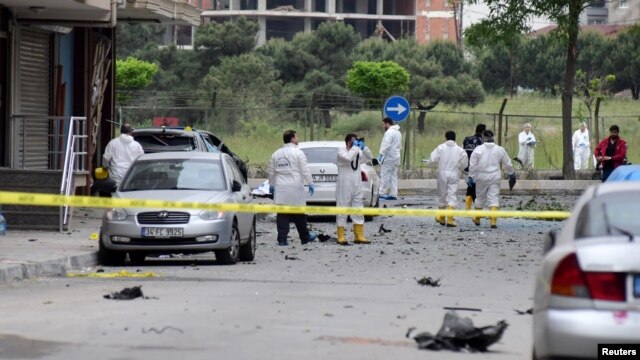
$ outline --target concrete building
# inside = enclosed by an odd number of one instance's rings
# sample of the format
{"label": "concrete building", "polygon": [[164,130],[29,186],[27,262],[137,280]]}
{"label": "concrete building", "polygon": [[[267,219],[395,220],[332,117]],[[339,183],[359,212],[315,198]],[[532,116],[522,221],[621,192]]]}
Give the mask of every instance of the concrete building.
{"label": "concrete building", "polygon": [[216,0],[207,7],[203,7],[202,17],[204,21],[227,21],[242,16],[257,20],[260,25],[260,32],[258,36],[258,45],[264,44],[268,39],[277,38],[292,39],[296,33],[313,31],[324,21],[340,21],[353,26],[362,38],[377,36],[392,39],[409,36],[413,37],[422,44],[441,39],[457,42],[460,14],[458,10],[459,2],[453,7],[448,0]]}
{"label": "concrete building", "polygon": [[581,15],[580,22],[583,25],[602,25],[606,24],[617,25],[632,25],[638,22],[640,18],[640,0],[593,0]]}

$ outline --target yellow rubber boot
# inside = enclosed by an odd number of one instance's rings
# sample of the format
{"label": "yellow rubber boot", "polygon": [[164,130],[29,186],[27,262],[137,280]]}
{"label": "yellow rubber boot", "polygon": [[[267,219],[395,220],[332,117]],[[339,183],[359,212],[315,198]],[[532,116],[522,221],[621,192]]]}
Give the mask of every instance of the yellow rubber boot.
{"label": "yellow rubber boot", "polygon": [[[477,226],[479,226],[481,224],[480,221],[480,217],[478,216],[474,216],[473,219],[473,223]],[[475,210],[482,210],[482,208],[475,208]]]}
{"label": "yellow rubber boot", "polygon": [[337,228],[337,232],[338,236],[337,241],[339,245],[347,245],[348,243],[348,242],[345,237],[345,228],[341,226],[338,226]]}
{"label": "yellow rubber boot", "polygon": [[[438,215],[435,217],[436,223],[437,221],[440,225],[445,226],[446,224],[445,220],[445,216],[441,215]],[[443,207],[439,207],[439,209],[446,209]]]}
{"label": "yellow rubber boot", "polygon": [[472,207],[473,200],[472,196],[466,196],[465,201],[465,209],[467,210],[471,210],[471,205]]}
{"label": "yellow rubber boot", "polygon": [[[491,217],[490,218],[491,228],[497,228],[497,217],[493,216]],[[497,207],[493,206],[495,207],[490,207],[490,210],[493,211],[498,211],[499,207]]]}
{"label": "yellow rubber boot", "polygon": [[[446,226],[449,227],[457,227],[457,225],[454,220],[454,216],[448,216],[447,219]],[[456,209],[452,206],[448,206],[447,209],[450,210],[454,210]]]}
{"label": "yellow rubber boot", "polygon": [[364,231],[363,224],[355,224],[353,225],[353,229],[355,236],[355,238],[354,243],[359,244],[370,244],[371,242],[364,237]]}

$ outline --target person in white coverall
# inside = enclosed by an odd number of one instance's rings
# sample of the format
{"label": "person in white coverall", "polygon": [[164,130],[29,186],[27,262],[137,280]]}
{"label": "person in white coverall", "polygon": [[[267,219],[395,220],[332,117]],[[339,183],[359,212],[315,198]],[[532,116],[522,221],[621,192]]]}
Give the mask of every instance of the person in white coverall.
{"label": "person in white coverall", "polygon": [[573,135],[572,140],[572,144],[574,155],[574,170],[586,170],[588,167],[588,162],[591,155],[589,133],[584,122],[581,122],[579,128]]}
{"label": "person in white coverall", "polygon": [[137,158],[144,153],[142,146],[132,137],[133,128],[129,123],[123,123],[120,129],[121,135],[113,139],[107,144],[103,157],[103,165],[109,168],[109,178],[113,183],[115,188],[118,186],[128,169]]}
{"label": "person in white coverall", "polygon": [[[304,185],[308,183],[308,195],[314,195],[314,185],[304,152],[298,148],[298,141],[295,130],[286,130],[283,135],[284,145],[273,154],[268,165],[268,177],[269,183],[274,185],[274,204],[301,206],[306,206],[307,192]],[[276,221],[277,225],[277,240],[279,246],[288,246],[289,223],[294,222],[302,244],[315,240],[316,234],[310,233],[307,227],[306,214],[289,214],[277,213]]]}
{"label": "person in white coverall", "polygon": [[397,174],[400,161],[400,153],[402,141],[402,136],[399,125],[393,125],[393,120],[387,117],[382,120],[385,128],[385,133],[382,140],[380,150],[377,159],[381,166],[380,183],[379,194],[380,198],[388,200],[396,200],[398,191],[397,184]]}
{"label": "person in white coverall", "polygon": [[[494,135],[491,130],[487,130],[483,133],[484,143],[474,149],[469,162],[469,170],[468,185],[476,183],[476,199],[475,206],[476,210],[481,210],[487,207],[492,211],[497,211],[499,208],[499,198],[502,170],[509,174],[510,180],[515,181],[515,172],[510,159],[505,149],[494,143]],[[497,228],[497,221],[496,217],[490,217],[491,224],[491,228]],[[474,217],[473,221],[476,225],[480,225],[480,217]]]}
{"label": "person in white coverall", "polygon": [[519,152],[517,157],[520,162],[525,169],[532,169],[534,165],[534,152],[536,144],[536,140],[535,136],[531,131],[531,126],[528,122],[523,125],[523,131],[519,134],[518,138],[519,146]]}
{"label": "person in white coverall", "polygon": [[[430,155],[429,162],[438,164],[437,173],[437,182],[438,204],[439,209],[455,209],[457,205],[457,194],[461,172],[468,166],[469,160],[466,151],[455,142],[456,136],[455,131],[447,131],[445,134],[445,142],[437,146]],[[445,223],[445,217],[441,215],[436,216],[436,221],[444,226],[453,227],[457,227],[453,216],[448,216]]]}
{"label": "person in white coverall", "polygon": [[[373,156],[370,150],[365,144],[363,139],[358,139],[356,134],[348,134],[345,138],[345,147],[341,147],[338,151],[337,158],[338,175],[336,187],[336,202],[338,207],[353,207],[362,208],[363,204],[362,181],[360,164],[366,163],[372,160]],[[360,214],[356,215],[350,215],[353,225],[353,230],[356,244],[371,244],[364,236],[364,216]],[[347,215],[337,215],[336,219],[337,225],[337,242],[341,245],[347,245],[348,242],[345,237],[345,231],[347,220]]]}

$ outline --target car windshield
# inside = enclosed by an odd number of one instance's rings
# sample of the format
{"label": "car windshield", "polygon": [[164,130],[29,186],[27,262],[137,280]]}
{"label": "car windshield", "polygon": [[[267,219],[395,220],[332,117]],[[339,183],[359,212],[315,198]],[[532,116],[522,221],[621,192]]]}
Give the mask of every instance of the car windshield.
{"label": "car windshield", "polygon": [[172,151],[194,151],[197,147],[194,136],[186,136],[174,134],[165,134],[159,133],[157,134],[144,134],[134,135],[134,139],[140,143],[145,153],[150,153]]}
{"label": "car windshield", "polygon": [[640,235],[640,224],[637,220],[640,213],[640,192],[632,192],[621,194],[605,194],[591,200],[581,211],[577,220],[576,235],[576,239],[612,235]]}
{"label": "car windshield", "polygon": [[173,189],[178,190],[194,190],[221,191],[226,189],[223,172],[220,162],[211,160],[169,159],[164,159],[160,160],[135,162],[130,171],[122,183],[120,191],[163,190]]}
{"label": "car windshield", "polygon": [[337,158],[338,148],[330,147],[323,147],[319,148],[305,148],[301,149],[305,154],[307,158],[307,163],[337,163]]}

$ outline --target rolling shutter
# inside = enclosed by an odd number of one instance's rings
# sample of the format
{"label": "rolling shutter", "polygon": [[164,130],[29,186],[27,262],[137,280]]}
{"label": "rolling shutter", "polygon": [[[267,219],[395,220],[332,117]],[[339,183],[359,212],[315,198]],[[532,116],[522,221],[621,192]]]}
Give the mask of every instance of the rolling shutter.
{"label": "rolling shutter", "polygon": [[[17,114],[24,115],[36,115],[36,117],[27,117],[24,122],[24,128],[18,128],[17,148],[14,152],[17,156],[17,168],[42,169],[48,169],[49,129],[51,74],[50,33],[21,27],[19,31],[17,59],[18,84],[17,99]],[[25,140],[25,153],[23,162],[22,144]]]}

